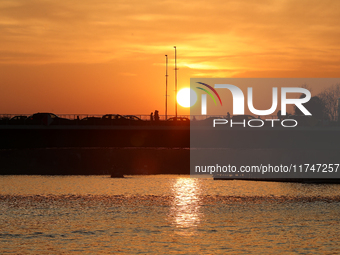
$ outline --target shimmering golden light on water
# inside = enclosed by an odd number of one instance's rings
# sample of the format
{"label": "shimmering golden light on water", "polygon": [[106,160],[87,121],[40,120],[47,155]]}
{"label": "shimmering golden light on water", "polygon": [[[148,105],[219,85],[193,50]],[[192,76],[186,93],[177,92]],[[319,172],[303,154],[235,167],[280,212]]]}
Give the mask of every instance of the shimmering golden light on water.
{"label": "shimmering golden light on water", "polygon": [[178,229],[177,233],[183,235],[193,235],[195,232],[197,227],[200,222],[202,215],[200,211],[200,184],[198,179],[186,178],[177,178],[172,187],[172,191],[174,195],[174,198],[170,213],[173,225],[175,225]]}

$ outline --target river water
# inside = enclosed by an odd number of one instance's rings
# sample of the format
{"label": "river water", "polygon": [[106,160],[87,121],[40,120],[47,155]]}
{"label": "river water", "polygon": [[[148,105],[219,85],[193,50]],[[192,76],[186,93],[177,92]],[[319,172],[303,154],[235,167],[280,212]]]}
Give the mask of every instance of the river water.
{"label": "river water", "polygon": [[160,175],[156,176],[130,176],[120,179],[113,179],[106,176],[0,176],[0,253],[23,254],[226,254],[335,254],[340,252],[340,186],[288,183],[240,181],[216,181],[209,179],[195,179],[188,176]]}

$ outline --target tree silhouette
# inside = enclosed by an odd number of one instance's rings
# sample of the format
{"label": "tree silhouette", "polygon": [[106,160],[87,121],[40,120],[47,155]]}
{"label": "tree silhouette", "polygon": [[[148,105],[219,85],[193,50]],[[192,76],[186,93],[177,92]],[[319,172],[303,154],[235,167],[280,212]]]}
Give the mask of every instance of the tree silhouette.
{"label": "tree silhouette", "polygon": [[[323,101],[317,96],[313,96],[308,102],[304,104],[305,108],[312,114],[312,116],[318,119],[324,119],[325,117],[326,112],[325,109],[325,105]],[[294,105],[295,115],[303,115],[303,114],[300,109],[295,106]],[[300,98],[304,98],[305,96],[304,94],[300,96]]]}
{"label": "tree silhouette", "polygon": [[337,120],[338,112],[338,100],[340,97],[340,84],[336,84],[326,89],[317,96],[323,101],[325,108],[325,113],[326,117],[332,121],[336,121]]}
{"label": "tree silhouette", "polygon": [[[312,114],[312,116],[318,119],[324,119],[326,114],[325,108],[325,104],[324,103],[318,96],[313,96],[308,102],[304,104],[305,108]],[[303,115],[303,114],[300,109],[295,106],[294,107],[295,115]],[[304,98],[305,96],[303,93],[300,97],[300,98]]]}

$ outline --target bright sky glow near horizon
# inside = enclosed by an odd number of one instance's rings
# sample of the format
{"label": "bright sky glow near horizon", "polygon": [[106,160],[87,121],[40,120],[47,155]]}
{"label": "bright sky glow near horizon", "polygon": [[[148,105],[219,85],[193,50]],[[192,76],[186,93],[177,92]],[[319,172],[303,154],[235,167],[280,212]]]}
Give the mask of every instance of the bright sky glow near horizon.
{"label": "bright sky glow near horizon", "polygon": [[[165,105],[165,55],[169,56],[168,103],[168,114],[174,114],[174,51],[173,46],[177,45],[178,81],[178,90],[190,86],[190,77],[203,77],[207,78],[222,77],[277,77],[340,77],[340,1],[292,0],[266,0],[257,2],[245,0],[187,1],[137,1],[133,0],[119,1],[100,1],[4,0],[0,2],[0,113],[32,113],[37,112],[105,114],[109,113],[132,114],[148,114],[157,109],[163,116]],[[189,114],[188,109],[179,106],[178,114]],[[319,93],[323,88],[313,88],[313,93]],[[261,101],[257,107],[261,109]]]}

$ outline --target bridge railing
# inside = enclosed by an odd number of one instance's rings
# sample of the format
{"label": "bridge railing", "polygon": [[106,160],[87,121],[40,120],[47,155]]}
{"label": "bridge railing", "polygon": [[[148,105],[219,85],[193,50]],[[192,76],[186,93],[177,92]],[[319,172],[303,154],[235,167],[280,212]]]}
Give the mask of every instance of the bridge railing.
{"label": "bridge railing", "polygon": [[[73,120],[88,118],[89,117],[101,118],[106,114],[56,114],[58,117]],[[187,118],[191,120],[203,120],[209,118],[215,117],[218,118],[223,118],[227,119],[227,116],[223,115],[178,115],[177,117],[180,118]],[[24,116],[28,117],[32,115],[33,114],[0,114],[0,119],[10,119],[16,116]],[[146,121],[151,119],[150,115],[142,114],[136,114],[132,115]],[[175,115],[159,115],[160,120],[164,120],[176,117]],[[266,119],[267,118],[273,119],[278,117],[275,115],[268,115],[270,116],[265,116]],[[229,117],[233,117],[232,115]],[[265,117],[261,117],[262,119]],[[124,116],[126,115],[121,115]],[[256,117],[258,116],[253,116]]]}
{"label": "bridge railing", "polygon": [[[55,114],[60,118],[72,120],[71,122],[60,121],[54,122],[53,121],[53,125],[66,125],[64,124],[73,125],[101,125],[105,124],[115,125],[114,119],[113,121],[103,123],[102,118],[105,114]],[[16,116],[23,116],[28,117],[33,114],[0,114],[0,125],[29,125],[33,123],[24,119],[14,120],[10,120]],[[314,118],[310,120],[305,120],[301,119],[302,122],[301,125],[314,126],[338,126],[340,125],[337,121],[319,120]],[[224,115],[178,115],[178,118],[186,118],[192,121],[197,121],[204,120],[210,118],[219,118],[228,119],[228,116]],[[135,114],[135,116],[145,121],[150,121],[151,116],[146,114]],[[175,115],[159,115],[160,121],[165,121],[175,117]],[[279,118],[275,115],[269,115],[267,116],[261,116],[261,120],[270,119],[275,119]],[[295,116],[291,118],[297,118],[300,124],[299,116]],[[84,118],[88,118],[88,121],[81,122]],[[252,116],[256,118],[259,118],[259,116]],[[230,116],[231,119],[234,116]],[[153,120],[155,120],[154,117],[153,115]]]}

